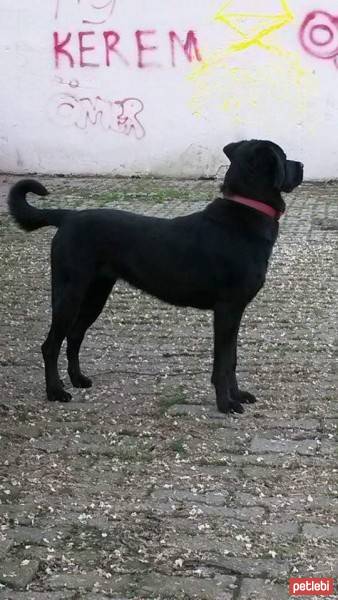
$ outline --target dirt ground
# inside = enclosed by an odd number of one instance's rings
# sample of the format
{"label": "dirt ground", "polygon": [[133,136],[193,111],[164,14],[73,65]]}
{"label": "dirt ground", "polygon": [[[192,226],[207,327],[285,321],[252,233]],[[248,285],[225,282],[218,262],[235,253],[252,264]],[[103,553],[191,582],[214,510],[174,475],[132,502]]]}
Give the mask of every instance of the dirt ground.
{"label": "dirt ground", "polygon": [[[244,416],[223,416],[217,413],[210,380],[212,349],[212,314],[170,307],[119,282],[102,315],[85,340],[82,353],[83,372],[93,375],[94,387],[88,391],[75,391],[69,406],[46,403],[40,347],[50,323],[49,252],[52,229],[25,234],[14,226],[6,214],[5,199],[12,177],[0,176],[0,377],[0,600],[92,600],[115,599],[287,600],[289,577],[336,576],[338,560],[337,379],[338,334],[337,303],[338,281],[338,182],[304,185],[289,200],[265,287],[246,312],[240,336],[239,378],[242,386],[258,395],[259,403],[247,407]],[[43,205],[67,207],[113,206],[144,213],[169,217],[199,210],[217,194],[217,181],[174,181],[142,179],[75,179],[39,178],[52,192]],[[63,379],[70,390],[63,353],[61,363]]]}

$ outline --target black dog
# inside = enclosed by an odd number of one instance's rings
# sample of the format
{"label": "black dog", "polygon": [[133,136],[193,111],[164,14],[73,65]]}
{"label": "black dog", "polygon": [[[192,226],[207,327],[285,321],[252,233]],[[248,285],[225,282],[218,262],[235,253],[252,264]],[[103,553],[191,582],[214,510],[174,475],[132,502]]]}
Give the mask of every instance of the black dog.
{"label": "black dog", "polygon": [[166,302],[179,306],[188,306],[214,310],[214,359],[212,381],[215,387],[218,409],[222,412],[244,412],[241,403],[256,401],[253,395],[239,390],[236,377],[237,336],[243,311],[264,284],[269,258],[278,233],[278,219],[286,208],[280,192],[291,192],[303,180],[303,166],[300,162],[289,161],[280,147],[268,141],[251,140],[230,144],[223,149],[231,164],[222,186],[223,198],[217,199],[200,212],[172,219],[152,218],[118,210],[54,210],[34,208],[27,203],[25,197],[29,191],[44,197],[49,192],[35,180],[24,180],[14,185],[9,193],[9,209],[16,222],[27,232],[46,226],[53,226],[59,228],[52,242],[51,258],[52,276],[52,324],[47,338],[42,346],[48,400],[66,402],[72,398],[64,389],[58,373],[57,363],[62,341],[67,338],[68,373],[74,387],[91,387],[91,380],[82,374],[79,364],[79,350],[86,331],[100,314],[116,281],[120,278]]}

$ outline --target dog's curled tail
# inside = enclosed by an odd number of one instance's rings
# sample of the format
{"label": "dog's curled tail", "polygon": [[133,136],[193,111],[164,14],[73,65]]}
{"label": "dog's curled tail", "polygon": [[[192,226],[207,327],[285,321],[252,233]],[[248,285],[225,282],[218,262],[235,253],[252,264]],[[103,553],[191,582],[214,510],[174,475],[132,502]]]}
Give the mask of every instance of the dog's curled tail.
{"label": "dog's curled tail", "polygon": [[45,226],[49,226],[60,227],[64,220],[73,211],[60,209],[39,209],[32,206],[26,201],[26,194],[30,192],[40,196],[45,196],[49,194],[44,186],[36,180],[30,179],[25,179],[18,182],[11,187],[8,198],[8,202],[9,212],[19,226],[26,231],[32,231]]}

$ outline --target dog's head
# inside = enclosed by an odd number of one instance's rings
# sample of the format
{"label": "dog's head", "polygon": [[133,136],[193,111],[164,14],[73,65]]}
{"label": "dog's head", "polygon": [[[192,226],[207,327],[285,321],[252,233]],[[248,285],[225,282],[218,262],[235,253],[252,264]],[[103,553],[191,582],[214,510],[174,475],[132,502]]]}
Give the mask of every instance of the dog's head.
{"label": "dog's head", "polygon": [[303,182],[303,166],[300,162],[288,160],[283,150],[276,144],[270,141],[256,140],[231,143],[224,147],[223,151],[230,161],[230,165],[221,188],[224,194],[229,193],[260,199],[274,205],[282,192],[289,193]]}

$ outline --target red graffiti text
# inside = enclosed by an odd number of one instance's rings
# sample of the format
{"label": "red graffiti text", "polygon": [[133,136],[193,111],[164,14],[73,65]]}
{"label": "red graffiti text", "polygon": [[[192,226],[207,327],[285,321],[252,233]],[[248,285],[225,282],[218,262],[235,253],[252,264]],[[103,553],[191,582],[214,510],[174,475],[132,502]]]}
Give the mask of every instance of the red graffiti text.
{"label": "red graffiti text", "polygon": [[[65,33],[53,32],[54,63],[57,69],[64,67],[71,67],[92,68],[104,66],[111,67],[115,61],[126,66],[132,66],[132,61],[123,51],[120,33],[111,30],[102,32],[90,31],[82,31],[75,33],[69,32]],[[159,59],[159,50],[163,58],[163,49],[159,42],[156,30],[137,30],[134,35],[135,54],[137,58],[135,66],[140,69],[158,68],[165,66]],[[181,36],[174,31],[170,31],[166,36],[167,54],[167,64],[176,67],[179,59],[178,54],[185,61],[202,61],[202,57],[197,36],[194,31],[190,30],[185,35]]]}

